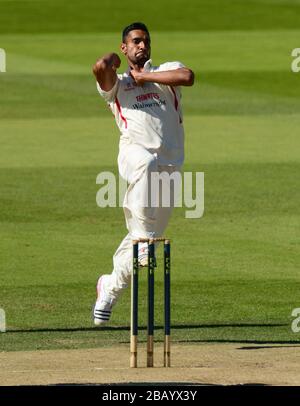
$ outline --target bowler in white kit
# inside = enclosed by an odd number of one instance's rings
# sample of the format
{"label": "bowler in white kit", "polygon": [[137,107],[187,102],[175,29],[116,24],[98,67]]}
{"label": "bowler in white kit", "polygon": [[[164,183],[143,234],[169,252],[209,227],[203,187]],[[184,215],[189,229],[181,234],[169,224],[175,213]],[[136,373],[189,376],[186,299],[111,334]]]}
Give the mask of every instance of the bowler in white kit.
{"label": "bowler in white kit", "polygon": [[[100,276],[97,283],[97,297],[93,312],[95,326],[109,322],[113,307],[123,289],[129,285],[132,268],[132,241],[141,238],[154,238],[161,237],[168,224],[174,204],[168,206],[145,204],[146,196],[149,196],[149,189],[151,174],[165,172],[169,174],[180,171],[184,160],[184,135],[180,86],[192,86],[194,82],[194,73],[180,62],[167,62],[155,67],[150,58],[151,50],[150,33],[143,23],[138,22],[125,27],[122,34],[121,52],[125,55],[129,67],[123,75],[116,73],[122,62],[116,53],[110,53],[97,60],[93,68],[98,91],[108,104],[114,115],[120,134],[118,161],[119,174],[129,183],[123,205],[128,232],[113,256],[113,273]],[[148,262],[147,244],[139,244],[139,266],[146,266]],[[169,190],[172,197],[173,190]]]}

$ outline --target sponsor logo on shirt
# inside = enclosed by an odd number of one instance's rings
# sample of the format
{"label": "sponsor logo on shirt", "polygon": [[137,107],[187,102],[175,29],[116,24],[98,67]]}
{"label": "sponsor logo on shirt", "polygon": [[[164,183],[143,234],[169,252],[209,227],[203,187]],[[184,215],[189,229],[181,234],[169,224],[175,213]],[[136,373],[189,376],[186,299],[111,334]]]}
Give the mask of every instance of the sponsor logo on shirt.
{"label": "sponsor logo on shirt", "polygon": [[136,98],[138,102],[142,102],[150,99],[154,99],[159,100],[160,98],[159,94],[157,93],[149,93],[145,94],[142,94],[137,96]]}
{"label": "sponsor logo on shirt", "polygon": [[146,93],[148,94],[143,94],[136,96],[136,99],[138,103],[133,104],[133,109],[138,110],[146,108],[158,107],[165,106],[166,104],[166,100],[164,100],[160,99],[160,97],[158,93]]}

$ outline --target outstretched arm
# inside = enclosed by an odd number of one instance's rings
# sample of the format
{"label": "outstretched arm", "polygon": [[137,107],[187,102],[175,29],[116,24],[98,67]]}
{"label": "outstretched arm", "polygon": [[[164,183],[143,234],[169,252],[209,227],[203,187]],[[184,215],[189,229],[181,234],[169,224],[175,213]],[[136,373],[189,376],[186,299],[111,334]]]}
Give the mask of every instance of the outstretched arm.
{"label": "outstretched arm", "polygon": [[194,82],[194,75],[193,71],[187,68],[183,67],[178,69],[166,71],[152,72],[142,72],[131,70],[131,75],[135,81],[138,85],[142,85],[146,82],[153,82],[165,85],[174,86],[192,86]]}
{"label": "outstretched arm", "polygon": [[96,64],[93,67],[93,72],[101,88],[105,91],[110,91],[116,83],[117,77],[116,70],[121,66],[121,61],[118,55],[114,53],[110,53],[97,60]]}

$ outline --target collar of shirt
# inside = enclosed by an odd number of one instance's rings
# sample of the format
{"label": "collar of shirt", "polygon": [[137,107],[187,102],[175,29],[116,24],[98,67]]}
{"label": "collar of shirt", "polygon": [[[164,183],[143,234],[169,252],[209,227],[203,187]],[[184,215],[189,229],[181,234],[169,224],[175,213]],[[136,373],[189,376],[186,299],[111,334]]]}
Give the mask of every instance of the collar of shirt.
{"label": "collar of shirt", "polygon": [[[146,61],[143,68],[145,69],[143,70],[147,72],[151,71],[152,65],[152,59],[150,59]],[[126,72],[127,75],[130,76],[130,72],[131,68],[129,66]]]}

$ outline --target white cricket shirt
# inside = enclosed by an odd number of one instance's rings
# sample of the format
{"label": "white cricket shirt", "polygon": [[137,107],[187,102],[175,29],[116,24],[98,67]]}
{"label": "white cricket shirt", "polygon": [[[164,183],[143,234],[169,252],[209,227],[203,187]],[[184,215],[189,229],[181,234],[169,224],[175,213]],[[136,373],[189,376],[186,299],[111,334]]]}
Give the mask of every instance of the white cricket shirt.
{"label": "white cricket shirt", "polygon": [[[147,82],[142,86],[137,86],[128,71],[126,73],[117,75],[117,80],[113,88],[107,92],[101,89],[97,82],[97,88],[100,94],[106,101],[109,105],[115,117],[116,122],[121,132],[120,141],[120,149],[125,142],[125,144],[132,143],[141,145],[152,153],[157,153],[158,164],[163,165],[182,165],[184,158],[184,132],[182,122],[182,114],[180,102],[181,96],[180,87],[176,87]],[[168,62],[158,66],[152,66],[152,60],[150,59],[145,63],[144,67],[145,71],[153,72],[173,70],[185,66],[179,62]]]}

